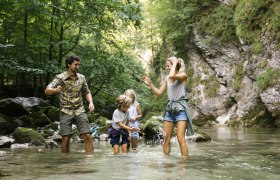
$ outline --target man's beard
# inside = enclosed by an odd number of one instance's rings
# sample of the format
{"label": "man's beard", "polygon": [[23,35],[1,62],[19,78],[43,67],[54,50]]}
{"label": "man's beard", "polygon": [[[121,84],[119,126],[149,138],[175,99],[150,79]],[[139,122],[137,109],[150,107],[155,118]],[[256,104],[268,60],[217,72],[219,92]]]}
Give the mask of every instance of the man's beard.
{"label": "man's beard", "polygon": [[79,69],[71,69],[72,73],[76,74],[77,73],[79,72]]}

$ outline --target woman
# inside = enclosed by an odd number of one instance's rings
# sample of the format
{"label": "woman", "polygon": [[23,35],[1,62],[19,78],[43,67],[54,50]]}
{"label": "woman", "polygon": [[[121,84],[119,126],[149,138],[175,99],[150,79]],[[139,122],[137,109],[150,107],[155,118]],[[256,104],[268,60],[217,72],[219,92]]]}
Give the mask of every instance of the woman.
{"label": "woman", "polygon": [[156,88],[148,77],[143,78],[144,83],[152,90],[152,92],[158,96],[161,96],[167,87],[168,101],[165,111],[163,127],[164,131],[164,139],[163,150],[164,154],[169,155],[171,149],[170,142],[172,135],[173,130],[176,124],[177,130],[177,136],[178,142],[180,146],[182,156],[188,156],[188,148],[185,139],[185,133],[188,126],[187,135],[194,135],[191,119],[188,111],[187,100],[185,93],[185,84],[187,80],[187,76],[185,72],[185,66],[183,60],[175,57],[172,57],[166,60],[166,70],[169,74],[163,81],[160,87]]}

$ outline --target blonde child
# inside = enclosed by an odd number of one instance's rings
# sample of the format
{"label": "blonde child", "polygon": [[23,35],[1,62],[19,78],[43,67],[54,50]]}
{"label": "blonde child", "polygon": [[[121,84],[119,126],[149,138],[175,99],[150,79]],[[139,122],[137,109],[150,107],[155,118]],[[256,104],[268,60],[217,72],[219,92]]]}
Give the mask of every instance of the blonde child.
{"label": "blonde child", "polygon": [[118,154],[121,145],[121,149],[122,153],[127,153],[127,144],[131,134],[131,131],[138,131],[141,129],[137,128],[133,128],[129,127],[128,113],[128,109],[131,104],[131,102],[130,98],[124,95],[121,95],[117,97],[116,101],[117,105],[117,109],[114,111],[112,119],[112,127],[109,128],[109,137],[111,138],[110,143],[111,144],[113,148],[114,154]]}
{"label": "blonde child", "polygon": [[[129,114],[129,120],[131,129],[132,128],[139,128],[140,125],[139,118],[143,117],[142,116],[142,111],[141,113],[140,105],[136,98],[136,94],[134,90],[132,89],[127,89],[124,94],[130,98],[132,102],[128,110]],[[132,150],[136,150],[137,148],[138,141],[139,137],[139,132],[135,131],[133,132],[131,132],[131,146]]]}

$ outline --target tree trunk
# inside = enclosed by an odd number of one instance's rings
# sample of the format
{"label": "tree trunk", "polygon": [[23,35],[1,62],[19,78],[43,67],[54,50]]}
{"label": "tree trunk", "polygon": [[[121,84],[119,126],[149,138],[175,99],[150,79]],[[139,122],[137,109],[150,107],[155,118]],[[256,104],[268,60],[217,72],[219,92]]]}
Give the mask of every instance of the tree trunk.
{"label": "tree trunk", "polygon": [[[19,63],[21,64],[26,64],[27,60],[28,47],[27,36],[28,20],[28,15],[27,8],[25,5],[24,21],[24,45],[23,43],[24,47],[24,53],[23,57],[22,62]],[[22,72],[19,72],[17,75],[17,86],[16,84],[17,89],[18,93],[17,91],[17,96],[21,96],[22,94],[22,89],[25,87],[22,87],[22,82],[24,82],[23,79],[24,76]]]}
{"label": "tree trunk", "polygon": [[63,43],[62,45],[64,30],[63,23],[61,20],[60,31],[60,39],[59,54],[59,64],[61,67],[63,60],[62,61],[63,56]]}
{"label": "tree trunk", "polygon": [[[50,30],[50,34],[49,49],[49,65],[48,63],[49,67],[50,67],[52,63],[52,59],[53,43],[53,28],[54,22],[55,8],[53,3],[52,1],[53,6],[52,7],[52,13]],[[47,86],[49,82],[50,77],[50,73],[48,70],[47,73],[45,85]]]}

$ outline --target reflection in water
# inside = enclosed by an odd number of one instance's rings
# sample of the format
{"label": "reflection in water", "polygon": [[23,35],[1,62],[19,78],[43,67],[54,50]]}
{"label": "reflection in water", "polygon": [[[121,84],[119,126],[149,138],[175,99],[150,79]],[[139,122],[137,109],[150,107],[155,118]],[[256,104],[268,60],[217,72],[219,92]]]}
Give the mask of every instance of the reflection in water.
{"label": "reflection in water", "polygon": [[180,149],[176,141],[172,146],[171,155],[167,156],[163,154],[161,145],[146,145],[142,142],[137,151],[126,154],[112,155],[112,148],[108,142],[95,142],[95,154],[91,157],[85,157],[83,152],[84,144],[71,144],[71,153],[65,156],[60,153],[60,149],[25,149],[17,150],[3,149],[7,152],[5,156],[0,157],[0,179],[57,179],[143,179],[150,179],[154,180],[161,179],[257,179],[279,179],[280,159],[279,135],[280,131],[276,129],[239,129],[224,127],[204,129],[212,137],[213,141],[201,143],[188,142],[190,155],[187,159],[180,156]]}

